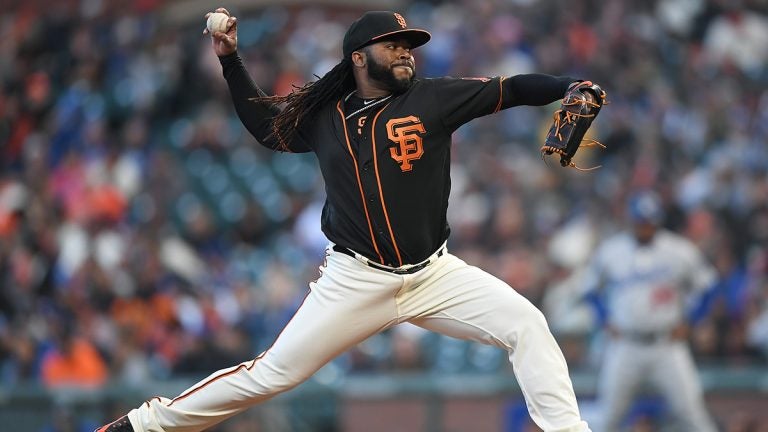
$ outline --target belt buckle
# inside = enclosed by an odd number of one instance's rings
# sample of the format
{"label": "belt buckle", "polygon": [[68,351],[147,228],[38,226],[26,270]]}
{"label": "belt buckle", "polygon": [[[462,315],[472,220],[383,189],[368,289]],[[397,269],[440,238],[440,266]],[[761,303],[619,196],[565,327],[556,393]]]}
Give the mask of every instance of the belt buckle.
{"label": "belt buckle", "polygon": [[[431,256],[424,261],[418,264],[413,266],[406,269],[397,269],[389,270],[390,272],[398,274],[412,274],[417,272],[427,267],[435,262],[436,260],[432,260]],[[436,252],[435,257],[437,258],[441,257],[444,253],[445,249],[446,248],[442,247]]]}
{"label": "belt buckle", "polygon": [[429,261],[404,269],[395,269],[391,272],[398,274],[412,274],[417,272],[423,269],[429,265],[431,263]]}

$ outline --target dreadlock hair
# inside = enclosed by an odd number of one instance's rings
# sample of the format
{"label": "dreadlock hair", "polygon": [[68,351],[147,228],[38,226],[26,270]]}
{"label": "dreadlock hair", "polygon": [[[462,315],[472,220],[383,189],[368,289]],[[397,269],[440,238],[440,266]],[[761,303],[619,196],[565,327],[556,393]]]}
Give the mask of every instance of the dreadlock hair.
{"label": "dreadlock hair", "polygon": [[257,102],[276,104],[285,104],[284,109],[274,117],[272,124],[273,130],[269,137],[277,139],[280,150],[288,151],[288,146],[301,122],[306,118],[310,118],[325,104],[333,100],[342,98],[345,93],[356,88],[350,60],[345,58],[321,78],[315,75],[318,79],[301,86],[294,86],[293,91],[285,96],[262,96],[251,99]]}

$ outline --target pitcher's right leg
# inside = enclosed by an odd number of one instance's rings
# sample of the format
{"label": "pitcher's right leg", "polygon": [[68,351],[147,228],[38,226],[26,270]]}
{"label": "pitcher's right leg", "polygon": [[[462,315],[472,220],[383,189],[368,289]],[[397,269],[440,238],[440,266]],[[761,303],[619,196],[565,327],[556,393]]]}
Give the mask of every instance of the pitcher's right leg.
{"label": "pitcher's right leg", "polygon": [[402,277],[382,272],[360,272],[362,264],[350,257],[331,252],[321,276],[311,289],[300,308],[269,349],[254,359],[214,373],[172,400],[158,397],[150,400],[130,412],[128,416],[135,431],[142,432],[182,431],[188,432],[204,430],[256,404],[294,387],[308,378],[326,363],[352,346],[393,324],[396,318],[394,295],[402,283]]}

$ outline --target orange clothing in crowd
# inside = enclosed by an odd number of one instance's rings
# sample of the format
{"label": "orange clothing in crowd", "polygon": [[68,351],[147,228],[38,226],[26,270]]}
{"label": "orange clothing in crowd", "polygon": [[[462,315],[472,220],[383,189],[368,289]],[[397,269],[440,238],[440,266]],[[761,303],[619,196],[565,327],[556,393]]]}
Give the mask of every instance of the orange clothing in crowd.
{"label": "orange clothing in crowd", "polygon": [[95,388],[104,384],[108,376],[107,366],[101,356],[91,343],[82,338],[76,338],[70,342],[70,351],[66,355],[59,349],[52,350],[45,356],[42,362],[41,373],[44,384],[49,387],[65,387],[69,386]]}

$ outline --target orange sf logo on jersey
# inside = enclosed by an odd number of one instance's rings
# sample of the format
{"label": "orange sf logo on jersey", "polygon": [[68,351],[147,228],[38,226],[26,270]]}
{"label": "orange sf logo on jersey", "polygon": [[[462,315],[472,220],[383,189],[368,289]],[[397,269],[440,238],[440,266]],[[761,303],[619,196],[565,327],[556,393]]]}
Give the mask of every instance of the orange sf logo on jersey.
{"label": "orange sf logo on jersey", "polygon": [[411,162],[420,158],[424,154],[423,145],[421,134],[427,133],[424,126],[418,117],[414,116],[407,116],[407,117],[392,119],[388,121],[386,125],[388,138],[399,146],[390,147],[390,155],[400,166],[403,172],[411,171],[413,167]]}

